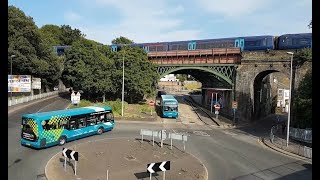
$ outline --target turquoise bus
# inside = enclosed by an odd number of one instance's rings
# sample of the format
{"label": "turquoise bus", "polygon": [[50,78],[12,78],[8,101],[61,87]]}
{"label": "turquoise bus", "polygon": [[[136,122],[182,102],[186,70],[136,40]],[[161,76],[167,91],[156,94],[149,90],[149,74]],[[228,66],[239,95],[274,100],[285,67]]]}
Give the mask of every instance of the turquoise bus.
{"label": "turquoise bus", "polygon": [[76,108],[70,109],[53,111],[47,112],[28,114],[22,115],[21,134],[21,145],[35,148],[39,149],[56,145],[63,145],[67,142],[92,135],[97,134],[101,135],[103,132],[112,130],[114,126],[114,116],[111,108],[106,106],[89,106],[87,107]]}
{"label": "turquoise bus", "polygon": [[161,111],[162,117],[167,117],[178,118],[179,113],[178,110],[178,101],[171,95],[161,95],[160,105],[161,107]]}

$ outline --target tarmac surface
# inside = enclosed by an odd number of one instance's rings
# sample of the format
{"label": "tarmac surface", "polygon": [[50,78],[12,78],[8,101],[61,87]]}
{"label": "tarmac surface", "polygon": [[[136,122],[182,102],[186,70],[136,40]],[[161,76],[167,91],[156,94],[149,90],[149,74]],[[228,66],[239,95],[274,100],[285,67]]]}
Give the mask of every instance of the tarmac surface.
{"label": "tarmac surface", "polygon": [[[76,166],[76,175],[74,175],[75,171],[75,161],[67,159],[66,171],[64,171],[64,157],[62,156],[62,152],[57,154],[50,159],[45,169],[45,173],[48,180],[62,179],[66,180],[81,179],[95,180],[107,179],[107,173],[109,179],[116,180],[124,180],[149,179],[150,175],[147,171],[147,164],[166,161],[170,161],[170,170],[165,172],[165,179],[170,180],[207,180],[208,176],[207,169],[195,156],[183,151],[183,147],[175,146],[174,145],[180,142],[174,142],[172,150],[170,148],[170,144],[163,144],[163,147],[161,148],[159,141],[155,141],[154,146],[152,146],[152,140],[145,139],[141,143],[141,139],[117,138],[110,139],[107,139],[89,142],[66,148],[79,152],[79,160]],[[152,179],[163,179],[163,172],[160,171],[152,174]]]}

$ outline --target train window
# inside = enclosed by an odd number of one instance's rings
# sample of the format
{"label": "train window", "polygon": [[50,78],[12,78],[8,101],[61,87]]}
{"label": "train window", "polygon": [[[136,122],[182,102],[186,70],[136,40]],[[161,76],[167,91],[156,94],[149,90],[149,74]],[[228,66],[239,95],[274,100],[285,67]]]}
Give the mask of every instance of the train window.
{"label": "train window", "polygon": [[153,52],[158,50],[156,48],[158,47],[154,46],[149,46],[149,52]]}
{"label": "train window", "polygon": [[188,50],[188,44],[179,44],[178,46],[178,50]]}
{"label": "train window", "polygon": [[262,40],[262,45],[265,46],[267,45],[267,39],[266,38]]}
{"label": "train window", "polygon": [[146,51],[144,52],[149,52],[149,46],[145,46],[142,48]]}
{"label": "train window", "polygon": [[117,47],[118,46],[115,45],[111,46],[112,50],[112,51],[117,52]]}
{"label": "train window", "polygon": [[300,40],[300,44],[303,45],[310,45],[311,43],[310,39],[302,38]]}

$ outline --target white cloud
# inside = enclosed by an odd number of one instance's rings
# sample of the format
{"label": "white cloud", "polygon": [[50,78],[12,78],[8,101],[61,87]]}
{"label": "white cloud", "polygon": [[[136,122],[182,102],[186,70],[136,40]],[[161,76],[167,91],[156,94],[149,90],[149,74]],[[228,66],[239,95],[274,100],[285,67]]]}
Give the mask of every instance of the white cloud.
{"label": "white cloud", "polygon": [[119,22],[116,24],[111,26],[106,24],[102,24],[84,28],[79,28],[82,32],[86,34],[88,39],[92,39],[105,44],[110,44],[112,39],[120,36],[124,36],[132,40],[137,43],[147,42],[180,40],[195,39],[199,37],[200,31],[188,28],[186,29],[180,30],[184,24],[184,20],[177,17],[177,14],[184,12],[184,7],[181,5],[172,6],[169,2],[162,0],[157,1],[143,0],[124,0],[120,1],[116,0],[95,0],[96,4],[106,10],[111,9],[118,12],[115,17],[120,18]]}
{"label": "white cloud", "polygon": [[69,22],[72,22],[79,21],[82,17],[78,14],[72,11],[69,11],[65,13],[64,16],[65,20]]}
{"label": "white cloud", "polygon": [[219,14],[223,16],[235,18],[233,17],[239,17],[246,14],[250,14],[254,12],[260,10],[258,9],[263,8],[266,3],[267,3],[266,0],[198,0],[199,4],[198,5],[207,12]]}

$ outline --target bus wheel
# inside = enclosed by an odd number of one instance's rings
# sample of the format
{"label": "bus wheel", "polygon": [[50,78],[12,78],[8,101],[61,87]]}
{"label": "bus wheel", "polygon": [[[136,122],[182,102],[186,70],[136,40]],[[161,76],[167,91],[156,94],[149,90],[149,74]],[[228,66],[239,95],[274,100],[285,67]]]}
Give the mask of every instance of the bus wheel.
{"label": "bus wheel", "polygon": [[64,136],[60,137],[58,141],[59,141],[59,145],[61,146],[65,144],[66,144],[66,138],[67,137]]}
{"label": "bus wheel", "polygon": [[100,135],[102,134],[104,130],[103,131],[103,127],[100,127],[97,132],[99,136]]}

